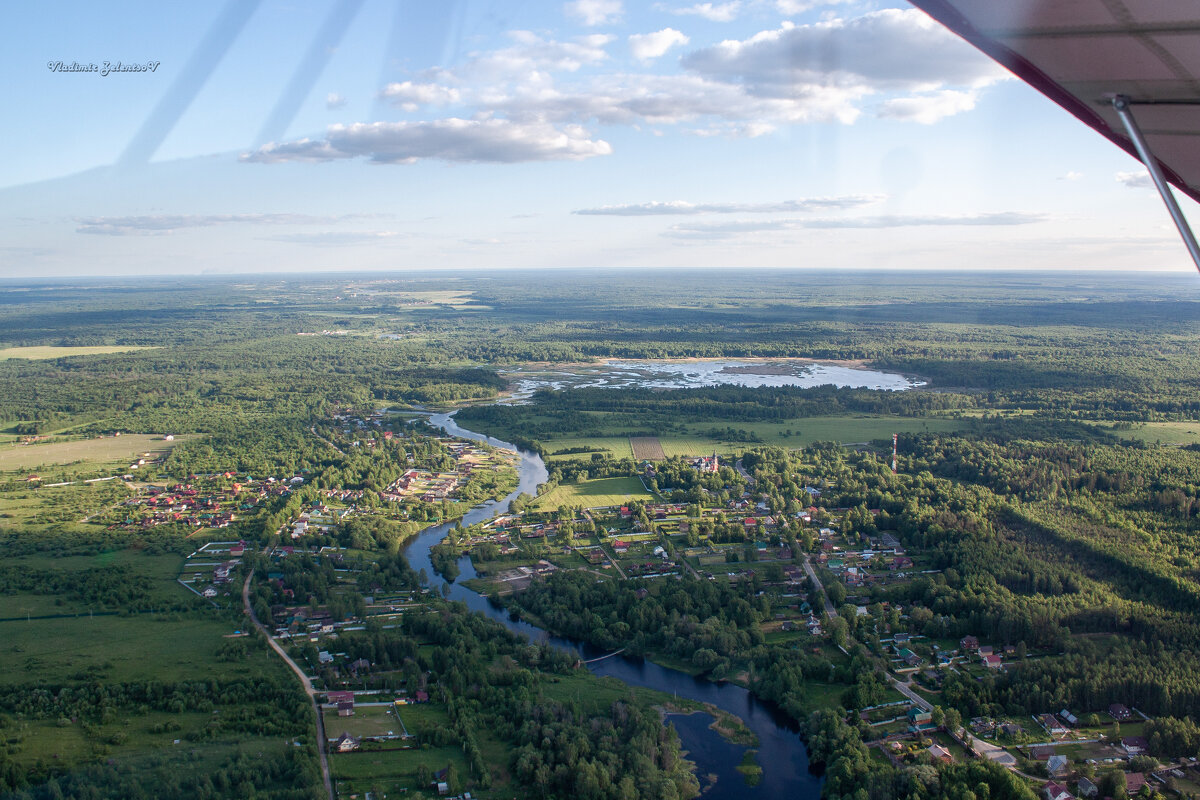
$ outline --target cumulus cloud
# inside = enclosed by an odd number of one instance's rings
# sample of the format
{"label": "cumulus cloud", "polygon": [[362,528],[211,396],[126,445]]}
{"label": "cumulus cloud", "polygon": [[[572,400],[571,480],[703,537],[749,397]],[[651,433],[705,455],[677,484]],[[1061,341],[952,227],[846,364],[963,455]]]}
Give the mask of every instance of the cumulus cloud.
{"label": "cumulus cloud", "polygon": [[741,0],[735,0],[731,2],[717,3],[709,2],[699,3],[691,6],[664,9],[675,15],[691,15],[698,16],[713,22],[729,22],[736,18],[742,6]]}
{"label": "cumulus cloud", "polygon": [[166,214],[123,216],[97,216],[76,218],[76,233],[107,235],[162,235],[186,228],[197,228],[236,224],[280,225],[326,223],[338,221],[338,217],[327,217],[288,213],[248,213],[244,214]]}
{"label": "cumulus cloud", "polygon": [[334,110],[342,108],[346,105],[347,101],[345,97],[338,93],[328,93],[326,100],[326,108],[330,110]]}
{"label": "cumulus cloud", "polygon": [[690,53],[683,59],[684,66],[707,77],[740,84],[758,96],[791,97],[811,84],[868,88],[872,90],[933,91],[949,86],[981,88],[1006,76],[1001,68],[920,11],[887,9],[852,19],[837,19],[809,25],[784,24],[778,29],[764,31],[744,40],[729,40]]}
{"label": "cumulus cloud", "polygon": [[629,36],[629,44],[632,55],[638,60],[647,61],[660,57],[668,51],[673,46],[686,44],[690,41],[688,36],[677,30],[669,27],[655,32],[644,34],[636,34]]}
{"label": "cumulus cloud", "polygon": [[1072,182],[1077,181],[1083,178],[1085,174],[1075,171],[1068,171],[1065,175],[1059,176],[1058,180],[1068,181]]}
{"label": "cumulus cloud", "polygon": [[573,211],[578,215],[615,216],[651,216],[750,213],[797,213],[824,210],[839,210],[860,207],[881,201],[883,197],[875,195],[851,195],[835,197],[822,197],[766,203],[692,203],[684,201],[671,201],[636,204],[604,206]]}
{"label": "cumulus cloud", "polygon": [[793,16],[807,11],[817,7],[833,5],[849,1],[847,0],[765,0],[779,13],[785,16]]}
{"label": "cumulus cloud", "polygon": [[967,215],[886,215],[865,217],[768,220],[743,220],[714,223],[678,223],[664,233],[671,237],[695,239],[699,238],[712,239],[730,238],[746,234],[787,230],[810,229],[878,229],[929,226],[1015,226],[1045,222],[1049,218],[1046,214],[1021,212],[993,212]]}
{"label": "cumulus cloud", "polygon": [[[515,87],[507,94],[496,94],[488,98],[489,108],[516,118],[529,118],[559,121],[595,121],[605,124],[673,124],[707,118],[769,126],[774,123],[824,121],[852,122],[860,114],[855,102],[870,92],[865,88],[809,86],[789,98],[756,96],[748,93],[741,86],[690,74],[651,75],[645,74],[611,74],[596,77],[585,86],[570,89]],[[742,130],[731,131],[743,135],[761,133],[765,130]]]}
{"label": "cumulus cloud", "polygon": [[1129,188],[1151,188],[1154,184],[1148,172],[1143,170],[1143,171],[1128,172],[1122,171],[1115,173],[1115,180]]}
{"label": "cumulus cloud", "polygon": [[930,125],[946,117],[974,109],[978,94],[975,90],[959,91],[955,90],[942,90],[940,91],[887,100],[882,103],[878,112],[879,117],[915,122]]}
{"label": "cumulus cloud", "polygon": [[575,160],[612,153],[611,145],[602,140],[589,138],[590,134],[579,126],[556,127],[543,122],[517,122],[505,119],[470,119],[448,118],[424,122],[380,122],[330,126],[324,139],[306,139],[278,144],[272,143],[241,157],[243,161],[261,163],[298,162],[321,162],[339,159],[365,158],[377,163],[411,164],[423,159],[436,159],[453,162],[509,163],[552,160]]}
{"label": "cumulus cloud", "polygon": [[429,105],[448,105],[458,103],[462,96],[457,89],[435,83],[414,83],[410,81],[388,84],[380,93],[381,97],[407,111],[416,111],[419,107]]}
{"label": "cumulus cloud", "polygon": [[582,21],[584,25],[592,27],[609,23],[618,20],[623,12],[623,5],[621,0],[572,0],[564,5],[564,9],[567,14]]}

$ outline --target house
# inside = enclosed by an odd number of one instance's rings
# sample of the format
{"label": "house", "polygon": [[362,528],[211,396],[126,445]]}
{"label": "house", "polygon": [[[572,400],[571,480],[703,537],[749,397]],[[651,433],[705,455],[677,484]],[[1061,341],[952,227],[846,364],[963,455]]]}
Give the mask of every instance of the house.
{"label": "house", "polygon": [[326,696],[329,703],[354,702],[354,693],[351,691],[329,691]]}
{"label": "house", "polygon": [[1066,756],[1060,755],[1053,755],[1047,761],[1047,771],[1050,776],[1057,777],[1062,777],[1068,774],[1071,769],[1070,761]]}
{"label": "house", "polygon": [[1146,783],[1146,779],[1144,773],[1137,772],[1133,773],[1125,773],[1126,787],[1128,794],[1132,796],[1140,792],[1143,787]]}
{"label": "house", "polygon": [[1087,798],[1098,796],[1098,789],[1097,785],[1085,776],[1079,779],[1077,788],[1080,796]]}
{"label": "house", "polygon": [[933,744],[926,751],[933,757],[935,761],[945,764],[953,763],[953,757],[949,750],[943,746],[938,744]]}
{"label": "house", "polygon": [[1148,748],[1148,743],[1145,737],[1139,736],[1127,737],[1122,739],[1121,743],[1128,756],[1132,757],[1146,752]]}
{"label": "house", "polygon": [[615,553],[620,554],[626,554],[629,548],[629,543],[622,540],[615,540],[612,545]]}
{"label": "house", "polygon": [[1114,720],[1123,721],[1130,719],[1131,715],[1131,711],[1125,706],[1121,704],[1113,704],[1109,706],[1108,713]]}
{"label": "house", "polygon": [[910,725],[914,726],[929,725],[932,721],[932,713],[915,706],[909,709],[907,715]]}
{"label": "house", "polygon": [[320,651],[318,654],[318,659],[320,664],[328,664],[334,661],[334,656],[327,651]]}
{"label": "house", "polygon": [[982,645],[977,648],[977,652],[981,657],[991,655],[994,653],[994,648],[989,645]]}
{"label": "house", "polygon": [[346,717],[354,715],[354,704],[353,699],[349,701],[342,701],[337,704],[338,717]]}
{"label": "house", "polygon": [[1079,723],[1078,718],[1066,709],[1064,709],[1059,712],[1059,717],[1071,726],[1077,726]]}
{"label": "house", "polygon": [[335,741],[334,746],[337,752],[350,752],[358,749],[361,740],[345,732]]}
{"label": "house", "polygon": [[994,654],[991,654],[980,657],[984,666],[991,669],[1000,669],[1003,665],[1001,656]]}
{"label": "house", "polygon": [[425,703],[429,702],[429,697],[428,693],[422,690],[418,690],[415,694],[415,702],[420,703]]}
{"label": "house", "polygon": [[1049,714],[1041,714],[1037,718],[1044,728],[1052,735],[1058,735],[1067,734],[1067,729],[1061,723],[1055,715]]}
{"label": "house", "polygon": [[1073,795],[1068,791],[1066,787],[1055,782],[1051,781],[1046,784],[1041,793],[1046,800],[1073,800]]}
{"label": "house", "polygon": [[960,641],[960,649],[967,651],[977,651],[979,648],[979,643],[977,637],[970,635],[966,635]]}

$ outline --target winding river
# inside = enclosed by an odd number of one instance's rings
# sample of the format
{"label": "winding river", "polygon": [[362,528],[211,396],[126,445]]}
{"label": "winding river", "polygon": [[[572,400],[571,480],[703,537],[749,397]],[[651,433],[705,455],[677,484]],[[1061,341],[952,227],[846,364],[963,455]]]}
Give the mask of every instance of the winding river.
{"label": "winding river", "polygon": [[[748,748],[730,743],[708,728],[711,717],[703,715],[670,715],[690,760],[695,761],[705,798],[792,798],[806,800],[819,798],[821,779],[809,772],[806,748],[796,728],[782,713],[755,698],[748,690],[730,683],[715,683],[641,659],[614,656],[587,665],[595,675],[615,677],[623,682],[714,705],[741,718],[759,739],[757,762],[764,768],[760,782],[750,787],[736,769]],[[448,597],[507,626],[512,631],[580,655],[586,661],[606,654],[586,643],[556,636],[526,622],[514,620],[503,610],[492,607],[484,597],[457,583],[448,584]],[[468,512],[462,520],[463,526],[483,522],[507,510],[508,502],[522,492],[535,496],[538,484],[545,482],[549,474],[540,456],[520,450],[518,489],[500,502],[491,501]],[[453,522],[424,530],[403,550],[413,570],[424,569],[432,588],[440,589],[448,583],[434,571],[429,550],[449,533]],[[452,435],[515,451],[514,445],[461,428],[449,414],[431,414],[430,423]],[[467,580],[477,575],[468,557],[459,559],[460,579]]]}

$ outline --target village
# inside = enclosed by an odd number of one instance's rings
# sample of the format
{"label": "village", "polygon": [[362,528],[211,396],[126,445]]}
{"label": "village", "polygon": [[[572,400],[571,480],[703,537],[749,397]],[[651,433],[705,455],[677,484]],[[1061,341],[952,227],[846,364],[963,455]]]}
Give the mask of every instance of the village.
{"label": "village", "polygon": [[[875,599],[884,589],[942,575],[925,554],[908,552],[892,531],[869,536],[842,534],[847,508],[825,508],[820,487],[804,488],[813,505],[789,515],[772,513],[765,500],[748,491],[721,506],[646,500],[617,505],[510,513],[452,535],[453,546],[471,558],[477,576],[467,584],[481,594],[508,596],[559,570],[585,571],[607,580],[700,578],[711,581],[748,582],[771,601],[772,618],[761,625],[768,640],[815,652],[849,647],[850,638],[828,628],[840,613],[854,615],[859,637],[881,657],[894,688],[885,703],[858,712],[871,748],[894,765],[984,758],[1034,780],[1044,800],[1099,796],[1100,774],[1119,770],[1130,797],[1149,787],[1200,786],[1200,768],[1192,758],[1164,764],[1146,755],[1149,748],[1143,730],[1150,717],[1119,703],[1097,710],[975,718],[963,725],[940,710],[938,697],[944,677],[951,671],[977,680],[1051,654],[1020,644],[993,645],[969,634],[958,639],[926,636],[914,620],[929,617],[925,609]],[[694,460],[694,469],[715,473],[716,457]]]}

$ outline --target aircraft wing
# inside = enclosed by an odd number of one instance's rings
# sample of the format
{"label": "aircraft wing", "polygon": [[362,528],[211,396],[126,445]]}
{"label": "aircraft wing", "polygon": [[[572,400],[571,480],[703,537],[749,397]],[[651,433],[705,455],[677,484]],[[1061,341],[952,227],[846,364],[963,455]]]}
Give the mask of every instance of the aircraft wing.
{"label": "aircraft wing", "polygon": [[1117,95],[1128,96],[1134,117],[1166,180],[1200,203],[1200,0],[909,0],[914,4],[1139,160],[1138,152],[1110,100]]}

